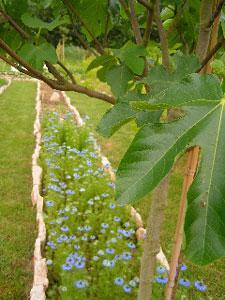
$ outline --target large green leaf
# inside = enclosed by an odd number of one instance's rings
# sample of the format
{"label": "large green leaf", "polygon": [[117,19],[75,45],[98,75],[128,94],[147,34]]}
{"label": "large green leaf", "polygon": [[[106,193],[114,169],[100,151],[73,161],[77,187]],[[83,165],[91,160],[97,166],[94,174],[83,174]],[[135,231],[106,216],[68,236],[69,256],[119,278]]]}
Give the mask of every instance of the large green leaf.
{"label": "large green leaf", "polygon": [[206,264],[225,255],[225,181],[225,100],[223,100],[219,106],[218,104],[211,115],[207,117],[207,123],[201,130],[193,141],[193,144],[200,145],[201,149],[201,160],[199,169],[196,177],[188,193],[188,203],[185,226],[186,244],[186,248],[185,253],[195,264]]}
{"label": "large green leaf", "polygon": [[[71,0],[72,4],[83,20],[87,25],[94,35],[96,37],[97,37],[105,32],[105,27],[107,19],[108,0],[97,0],[93,1],[87,0]],[[82,31],[86,36],[89,41],[93,40],[92,39],[92,38],[88,32],[84,27],[82,27]]]}
{"label": "large green leaf", "polygon": [[124,95],[127,92],[128,88],[128,82],[133,78],[133,74],[132,73],[126,65],[118,65],[108,70],[105,76],[106,77],[106,81],[110,86],[113,94],[117,97]]}
{"label": "large green leaf", "polygon": [[146,50],[143,46],[134,44],[131,42],[126,43],[121,49],[114,49],[113,52],[115,56],[116,56],[130,68],[133,72],[134,73],[140,75],[143,73],[144,67],[144,58],[147,54]]}
{"label": "large green leaf", "polygon": [[[117,200],[122,203],[130,203],[142,197],[154,189],[170,170],[177,156],[190,147],[196,145],[200,146],[201,150],[201,162],[200,167],[188,194],[188,203],[187,216],[185,225],[186,241],[186,253],[189,258],[196,263],[205,264],[225,255],[225,223],[224,219],[225,211],[225,188],[224,184],[225,180],[225,111],[224,107],[225,103],[224,99],[220,100],[222,93],[218,83],[213,76],[207,77],[197,77],[200,83],[204,82],[205,88],[196,89],[192,89],[191,85],[183,86],[186,94],[189,89],[192,99],[184,98],[182,93],[173,96],[173,106],[182,108],[184,117],[178,120],[165,124],[149,124],[141,128],[137,134],[121,162],[117,172],[116,193]],[[214,87],[212,91],[210,81],[214,82]],[[207,99],[202,98],[204,95]]]}
{"label": "large green leaf", "polygon": [[34,45],[31,43],[25,43],[21,48],[18,53],[21,57],[22,57],[35,68],[42,70],[44,63],[45,59],[46,60],[52,63],[56,63],[57,61],[57,57],[55,49],[52,45],[47,43],[43,43],[39,45]]}
{"label": "large green leaf", "polygon": [[109,137],[117,130],[123,125],[132,119],[133,119],[136,113],[127,103],[118,103],[105,113],[103,117],[98,125],[98,130],[103,136],[108,137]]}

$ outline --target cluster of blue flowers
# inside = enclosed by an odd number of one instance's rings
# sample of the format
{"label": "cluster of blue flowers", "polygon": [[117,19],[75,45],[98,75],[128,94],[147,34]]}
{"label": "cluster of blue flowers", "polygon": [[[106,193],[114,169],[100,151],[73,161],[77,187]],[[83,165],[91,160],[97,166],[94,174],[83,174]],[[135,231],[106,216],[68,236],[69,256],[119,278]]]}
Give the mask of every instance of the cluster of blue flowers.
{"label": "cluster of blue flowers", "polygon": [[43,185],[43,194],[45,201],[45,220],[47,227],[47,234],[48,238],[45,251],[49,273],[50,285],[48,292],[48,297],[53,299],[59,294],[61,299],[91,299],[95,299],[97,290],[97,299],[105,299],[108,292],[107,299],[136,299],[138,287],[139,264],[141,251],[135,235],[135,225],[130,218],[130,209],[117,204],[114,200],[114,184],[105,170],[110,165],[101,166],[101,161],[92,135],[86,127],[77,128],[70,114],[66,114],[62,123],[57,113],[51,113],[44,123],[43,147],[41,158],[44,172]]}
{"label": "cluster of blue flowers", "polygon": [[[47,228],[47,239],[45,253],[47,261],[50,283],[47,295],[49,299],[64,299],[68,300],[99,299],[136,299],[138,290],[141,248],[135,237],[135,225],[131,219],[129,208],[117,204],[114,200],[114,184],[105,170],[111,166],[107,165],[102,167],[93,135],[86,127],[77,128],[74,123],[73,116],[69,113],[64,116],[64,120],[62,123],[58,113],[50,113],[44,122],[44,130],[41,159],[43,170],[43,194],[45,202],[45,221]],[[192,287],[200,291],[204,291],[208,288],[200,281],[191,282],[181,273],[178,284],[184,288]],[[155,283],[163,287],[168,281],[168,274],[164,267],[158,265],[156,272]],[[187,268],[184,264],[181,268],[181,272],[185,272]]]}

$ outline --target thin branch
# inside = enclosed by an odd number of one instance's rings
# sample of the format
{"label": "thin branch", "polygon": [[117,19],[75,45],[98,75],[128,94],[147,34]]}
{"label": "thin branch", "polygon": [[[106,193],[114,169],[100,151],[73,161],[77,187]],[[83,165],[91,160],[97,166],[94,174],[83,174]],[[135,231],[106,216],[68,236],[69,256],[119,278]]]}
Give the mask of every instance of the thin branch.
{"label": "thin branch", "polygon": [[219,16],[223,6],[225,4],[225,0],[221,0],[218,5],[215,11],[212,16],[211,20],[209,21],[208,25],[209,29],[213,24],[215,19]]}
{"label": "thin branch", "polygon": [[58,61],[57,60],[57,64],[64,70],[71,80],[72,83],[75,84],[76,84],[76,81],[73,75],[69,70],[62,62]]}
{"label": "thin branch", "polygon": [[103,41],[103,46],[106,47],[107,47],[108,42],[107,44],[107,42],[109,29],[110,20],[109,7],[109,0],[108,0],[107,9],[107,14],[105,26],[105,29]]}
{"label": "thin branch", "polygon": [[144,1],[146,5],[143,4],[143,0],[138,0],[138,2],[146,7],[148,12],[147,13],[147,17],[146,26],[143,38],[143,45],[146,47],[148,44],[149,39],[152,28],[153,21],[154,17],[154,13],[155,5],[156,0],[149,0],[149,2]]}
{"label": "thin branch", "polygon": [[27,39],[29,38],[29,34],[22,29],[12,18],[12,17],[7,14],[2,10],[0,10],[0,14],[2,14],[2,15],[13,27],[21,36],[22,38]]}
{"label": "thin branch", "polygon": [[68,0],[62,0],[65,5],[66,6],[69,13],[71,12],[78,18],[82,25],[86,30],[92,38],[96,46],[97,51],[102,55],[103,54],[105,54],[105,52],[102,46],[95,36],[94,35],[89,26],[83,19],[79,13],[76,9],[74,5]]}
{"label": "thin branch", "polygon": [[2,55],[0,55],[0,59],[4,61],[5,62],[19,71],[29,76],[30,76],[30,73],[25,69],[24,69],[17,64],[13,62],[6,57]]}
{"label": "thin branch", "polygon": [[216,53],[220,48],[225,46],[225,38],[223,38],[219,41],[218,41],[216,45],[211,50],[204,59],[201,64],[201,66],[197,71],[196,69],[196,73],[200,72]]}
{"label": "thin branch", "polygon": [[156,22],[158,29],[160,40],[161,47],[162,53],[162,62],[165,67],[168,68],[170,67],[169,56],[168,44],[167,35],[163,27],[163,24],[160,15],[160,0],[156,0],[155,17]]}
{"label": "thin branch", "polygon": [[184,0],[180,7],[178,9],[177,13],[172,22],[167,31],[168,34],[172,32],[176,26],[181,17],[186,4],[188,0]]}
{"label": "thin branch", "polygon": [[127,5],[125,0],[119,0],[120,3],[123,8],[129,19],[131,19],[129,7]]}
{"label": "thin branch", "polygon": [[142,44],[142,40],[141,33],[139,26],[138,21],[135,10],[134,4],[134,0],[128,0],[130,11],[130,19],[131,23],[135,38],[137,44]]}
{"label": "thin branch", "polygon": [[201,2],[200,15],[200,26],[198,39],[196,49],[196,53],[200,60],[204,59],[207,53],[209,43],[210,39],[211,27],[208,26],[209,22],[211,21],[211,17],[213,12],[213,2],[215,1],[209,0],[202,0]]}
{"label": "thin branch", "polygon": [[50,62],[46,61],[45,60],[46,67],[47,65],[48,70],[57,80],[60,84],[64,84],[66,81],[64,77],[62,76],[61,75],[57,70]]}
{"label": "thin branch", "polygon": [[[13,58],[20,66],[20,71],[25,74],[43,81],[49,85],[51,87],[58,90],[69,91],[74,91],[76,92],[85,94],[91,97],[97,98],[105,101],[109,103],[114,104],[115,102],[115,98],[113,97],[97,91],[89,89],[80,85],[68,82],[65,80],[62,82],[58,80],[53,80],[43,75],[43,74],[32,67],[22,58],[15,53],[1,38],[0,41],[0,48],[1,48]],[[51,68],[52,73],[55,73],[54,76],[56,75],[56,71]]]}
{"label": "thin branch", "polygon": [[151,10],[153,9],[154,4],[147,2],[149,1],[143,0],[137,0],[140,4],[144,6],[146,9]]}

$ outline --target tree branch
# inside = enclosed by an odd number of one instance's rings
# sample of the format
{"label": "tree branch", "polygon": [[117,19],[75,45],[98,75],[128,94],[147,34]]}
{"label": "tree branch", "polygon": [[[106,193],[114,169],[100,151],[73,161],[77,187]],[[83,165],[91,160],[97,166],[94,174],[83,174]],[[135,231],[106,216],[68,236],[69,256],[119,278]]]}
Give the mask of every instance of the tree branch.
{"label": "tree branch", "polygon": [[208,26],[209,28],[213,25],[214,21],[219,15],[221,11],[224,4],[225,4],[225,0],[221,0],[218,5],[215,11],[212,16],[211,20],[209,21]]}
{"label": "tree branch", "polygon": [[[154,3],[153,5],[150,1],[150,3],[146,0],[137,0],[140,4],[144,6],[146,9],[151,10],[153,9]],[[153,2],[155,2],[154,0]]]}
{"label": "tree branch", "polygon": [[142,44],[142,40],[141,33],[138,22],[137,17],[135,12],[134,1],[135,0],[128,0],[130,11],[130,19],[131,23],[135,38],[136,42],[138,45]]}
{"label": "tree branch", "polygon": [[[149,39],[152,27],[152,26],[154,15],[155,4],[156,0],[148,0],[150,1],[146,3],[150,6],[147,7],[148,12],[147,13],[147,21],[145,31],[143,38],[143,45],[146,47],[148,44]],[[138,2],[142,1],[144,0],[140,0]]]}
{"label": "tree branch", "polygon": [[207,52],[210,39],[211,27],[207,26],[210,24],[213,10],[213,1],[211,0],[203,0],[201,1],[200,18],[200,27],[198,39],[196,49],[196,53],[200,60],[203,60],[205,57]]}
{"label": "tree branch", "polygon": [[163,27],[163,24],[160,15],[160,0],[156,0],[155,17],[156,22],[158,29],[160,40],[161,47],[162,53],[162,61],[163,65],[167,68],[169,68],[170,65],[169,56],[168,44],[167,35]]}
{"label": "tree branch", "polygon": [[178,22],[182,15],[182,13],[187,2],[187,0],[184,0],[180,7],[178,9],[177,13],[174,18],[172,22],[167,31],[168,34],[172,32],[176,26]]}
{"label": "tree branch", "polygon": [[102,55],[106,53],[105,52],[102,46],[93,33],[89,27],[83,19],[79,13],[76,9],[74,5],[73,6],[69,0],[62,0],[65,5],[66,6],[69,13],[72,12],[79,20],[83,26],[87,31],[92,38],[96,46],[96,50]]}
{"label": "tree branch", "polygon": [[29,34],[22,29],[11,17],[2,10],[0,10],[0,13],[12,26],[21,36],[22,38],[27,39],[29,38]]}
{"label": "tree branch", "polygon": [[[43,81],[53,88],[58,90],[69,91],[74,91],[80,93],[86,94],[88,96],[100,99],[112,104],[116,103],[115,102],[115,98],[112,96],[106,95],[106,94],[89,89],[80,85],[68,82],[64,79],[63,78],[63,82],[59,81],[59,77],[58,76],[58,80],[53,80],[45,76],[40,72],[29,65],[24,59],[19,56],[1,39],[0,40],[0,48],[1,48],[12,58],[19,64],[19,66],[15,66],[18,70],[27,75],[38,79]],[[60,75],[60,78],[62,78],[61,76],[55,68],[55,67],[50,64],[52,66],[50,66],[52,73],[55,77]],[[5,58],[4,61],[6,61]]]}
{"label": "tree branch", "polygon": [[73,75],[69,70],[62,62],[58,61],[57,60],[57,64],[64,70],[71,80],[72,83],[75,84],[76,84],[76,81]]}

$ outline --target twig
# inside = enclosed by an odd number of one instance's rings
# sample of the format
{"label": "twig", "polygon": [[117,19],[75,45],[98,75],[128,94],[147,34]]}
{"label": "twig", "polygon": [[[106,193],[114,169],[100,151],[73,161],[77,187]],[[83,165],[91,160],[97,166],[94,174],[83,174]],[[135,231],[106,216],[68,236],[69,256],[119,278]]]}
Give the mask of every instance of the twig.
{"label": "twig", "polygon": [[169,56],[168,44],[167,35],[163,27],[162,21],[160,15],[160,0],[156,0],[155,14],[155,18],[158,29],[160,40],[161,47],[162,53],[162,61],[164,66],[169,69],[170,65]]}
{"label": "twig", "polygon": [[137,17],[135,11],[134,4],[134,0],[128,0],[130,11],[130,19],[131,23],[135,38],[137,44],[142,44],[142,40],[141,33],[138,22]]}
{"label": "twig", "polygon": [[201,67],[197,70],[196,71],[197,73],[201,71],[208,63],[218,50],[223,46],[225,46],[225,40],[223,37],[221,40],[217,42],[217,43],[214,47],[207,55],[203,61],[202,60]]}
{"label": "twig", "polygon": [[144,6],[146,9],[151,10],[153,9],[154,4],[152,4],[145,0],[137,0],[140,4]]}
{"label": "twig", "polygon": [[7,14],[2,10],[0,10],[0,14],[4,15],[3,16],[14,28],[21,36],[22,38],[27,39],[29,38],[29,34],[22,29],[13,19],[12,17]]}
{"label": "twig", "polygon": [[89,26],[83,19],[79,13],[76,9],[74,5],[68,0],[62,0],[67,8],[69,13],[71,12],[78,18],[82,25],[86,30],[92,38],[96,46],[97,51],[102,55],[103,54],[105,54],[105,52],[102,46],[95,36],[94,35]]}
{"label": "twig", "polygon": [[173,249],[171,262],[170,266],[169,281],[167,287],[165,296],[165,300],[172,300],[173,290],[175,284],[174,279],[175,281],[178,260],[180,253],[183,237],[183,228],[185,216],[186,208],[186,198],[187,192],[193,180],[196,170],[198,162],[199,148],[200,147],[193,147],[188,153],[188,160],[186,169],[186,173],[184,179],[182,190],[181,200],[180,205],[178,216],[178,220],[176,226],[175,239],[175,243]]}
{"label": "twig", "polygon": [[[143,45],[146,47],[148,44],[149,39],[152,27],[152,25],[154,17],[154,9],[156,0],[149,0],[150,2],[151,3],[147,2],[147,3],[149,6],[147,8],[148,11],[147,16],[147,21],[145,30],[143,38]],[[139,1],[140,3],[140,0]]]}
{"label": "twig", "polygon": [[57,64],[64,70],[71,80],[72,83],[76,84],[76,81],[73,75],[69,70],[62,62],[58,61],[57,60]]}
{"label": "twig", "polygon": [[64,84],[66,81],[64,77],[62,76],[61,75],[57,70],[50,62],[46,61],[45,62],[45,63],[47,67],[49,72],[57,79],[60,84]]}
{"label": "twig", "polygon": [[218,5],[215,11],[212,16],[211,20],[209,21],[208,25],[209,29],[213,24],[215,19],[219,16],[223,6],[225,4],[225,0],[221,0]]}
{"label": "twig", "polygon": [[119,0],[120,3],[123,8],[129,19],[130,21],[131,17],[129,8],[124,0]]}

